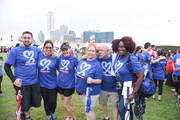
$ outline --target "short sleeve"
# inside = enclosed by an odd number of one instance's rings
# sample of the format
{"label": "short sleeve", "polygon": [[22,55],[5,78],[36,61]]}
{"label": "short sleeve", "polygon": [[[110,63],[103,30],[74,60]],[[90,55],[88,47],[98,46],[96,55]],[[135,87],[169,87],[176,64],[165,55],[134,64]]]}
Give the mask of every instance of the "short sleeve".
{"label": "short sleeve", "polygon": [[8,55],[6,59],[5,63],[13,65],[15,65],[17,53],[16,50],[17,52],[17,48],[13,48]]}
{"label": "short sleeve", "polygon": [[174,56],[173,56],[171,60],[174,62],[176,62],[176,57],[178,55],[176,55]]}
{"label": "short sleeve", "polygon": [[134,73],[138,73],[142,71],[142,66],[138,60],[136,56],[131,56],[130,58],[132,66],[131,65],[133,72]]}

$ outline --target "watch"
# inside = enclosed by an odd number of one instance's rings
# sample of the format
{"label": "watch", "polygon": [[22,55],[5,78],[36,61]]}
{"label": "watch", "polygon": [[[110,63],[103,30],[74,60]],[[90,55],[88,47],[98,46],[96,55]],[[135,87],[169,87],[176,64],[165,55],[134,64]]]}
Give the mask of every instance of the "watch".
{"label": "watch", "polygon": [[137,92],[133,91],[132,94],[137,95]]}

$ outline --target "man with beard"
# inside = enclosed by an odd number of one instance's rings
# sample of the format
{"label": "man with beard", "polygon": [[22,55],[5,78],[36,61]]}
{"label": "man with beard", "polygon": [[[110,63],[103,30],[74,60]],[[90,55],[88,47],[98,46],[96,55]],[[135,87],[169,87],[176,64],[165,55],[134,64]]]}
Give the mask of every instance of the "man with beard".
{"label": "man with beard", "polygon": [[[19,89],[21,89],[22,96],[22,103],[21,101],[22,107],[22,112],[23,112],[25,116],[25,120],[32,120],[30,116],[30,108],[31,106],[35,107],[39,107],[41,105],[40,88],[37,76],[37,71],[36,64],[38,57],[39,53],[41,52],[39,48],[32,46],[31,45],[33,40],[33,36],[31,32],[27,31],[26,31],[22,33],[23,45],[17,47],[11,50],[7,57],[4,68],[8,77],[12,80],[14,88],[15,88],[16,92],[16,95]],[[14,67],[14,76],[11,69],[11,68],[12,64]]]}
{"label": "man with beard", "polygon": [[115,56],[111,55],[109,50],[107,44],[103,43],[99,45],[98,46],[98,55],[99,55],[98,59],[100,62],[103,68],[103,79],[101,85],[101,91],[100,93],[99,102],[102,106],[102,107],[104,114],[105,118],[101,120],[108,120],[110,119],[108,115],[108,107],[107,102],[109,97],[112,104],[112,106],[113,120],[118,120],[118,106],[119,98],[118,94],[116,90],[116,79],[113,73],[112,64],[113,64],[113,60]]}

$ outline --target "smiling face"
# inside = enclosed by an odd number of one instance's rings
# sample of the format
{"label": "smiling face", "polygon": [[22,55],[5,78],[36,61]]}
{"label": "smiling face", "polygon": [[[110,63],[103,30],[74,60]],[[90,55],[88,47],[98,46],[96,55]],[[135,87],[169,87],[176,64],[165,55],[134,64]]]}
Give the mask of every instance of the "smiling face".
{"label": "smiling face", "polygon": [[64,57],[69,57],[70,53],[70,49],[61,49],[61,51]]}
{"label": "smiling face", "polygon": [[94,46],[92,46],[88,48],[86,52],[87,56],[88,61],[89,60],[93,60],[94,59],[96,54],[96,50]]}
{"label": "smiling face", "polygon": [[127,51],[125,47],[123,42],[121,40],[118,45],[118,50],[119,56],[120,54],[123,59],[127,54]]}
{"label": "smiling face", "polygon": [[23,46],[27,48],[29,48],[31,46],[33,39],[31,35],[27,33],[26,33],[22,35],[24,36],[22,38],[23,42]]}
{"label": "smiling face", "polygon": [[48,43],[43,47],[45,56],[49,56],[52,55],[53,49],[53,48],[52,44]]}

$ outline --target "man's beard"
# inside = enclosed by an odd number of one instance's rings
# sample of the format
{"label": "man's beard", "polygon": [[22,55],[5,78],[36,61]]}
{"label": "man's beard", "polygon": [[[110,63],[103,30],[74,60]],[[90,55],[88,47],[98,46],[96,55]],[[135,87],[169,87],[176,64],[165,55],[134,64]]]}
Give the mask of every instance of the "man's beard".
{"label": "man's beard", "polygon": [[22,44],[26,47],[30,47],[32,45],[30,44],[26,45],[25,43]]}

